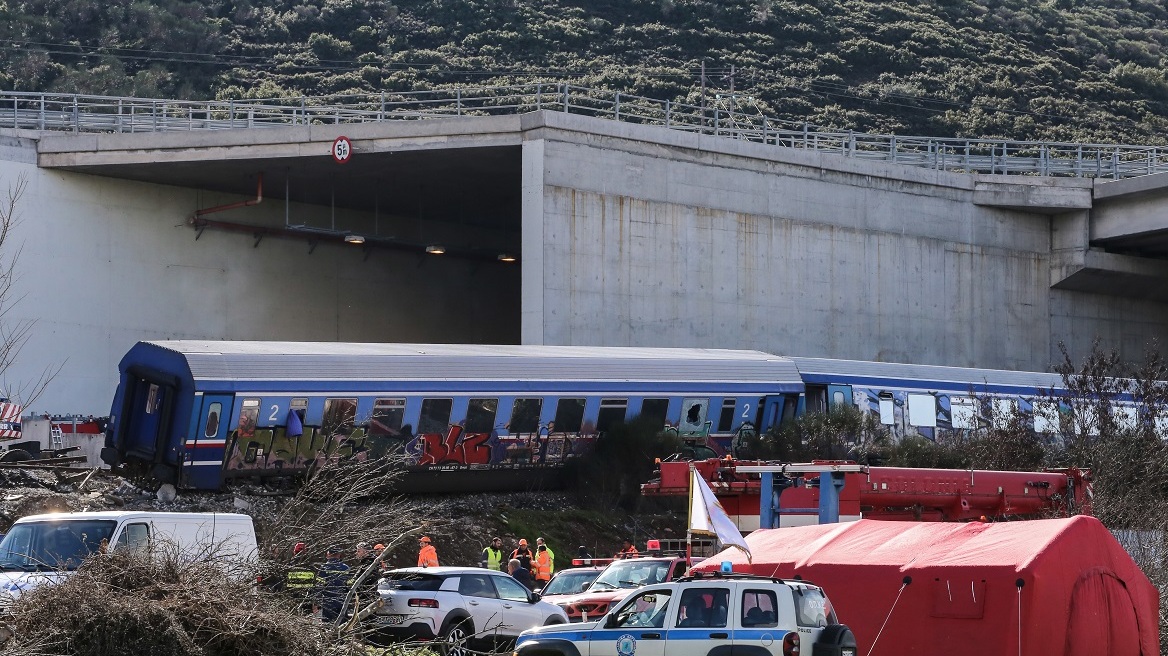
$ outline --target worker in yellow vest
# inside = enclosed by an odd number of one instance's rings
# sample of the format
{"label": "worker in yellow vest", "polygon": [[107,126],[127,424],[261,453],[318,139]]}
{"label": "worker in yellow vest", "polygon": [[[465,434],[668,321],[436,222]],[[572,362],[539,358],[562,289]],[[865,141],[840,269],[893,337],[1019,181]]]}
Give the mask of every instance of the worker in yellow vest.
{"label": "worker in yellow vest", "polygon": [[547,583],[554,573],[554,553],[546,544],[545,539],[539,536],[536,540],[536,550],[533,562],[534,576],[536,580],[536,587],[541,587]]}

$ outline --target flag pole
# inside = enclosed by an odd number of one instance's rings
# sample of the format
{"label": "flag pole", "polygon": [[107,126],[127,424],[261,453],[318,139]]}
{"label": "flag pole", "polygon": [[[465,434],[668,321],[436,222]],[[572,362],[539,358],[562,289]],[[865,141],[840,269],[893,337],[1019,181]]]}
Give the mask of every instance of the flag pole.
{"label": "flag pole", "polygon": [[689,476],[688,480],[689,494],[689,509],[687,515],[686,556],[687,571],[692,565],[692,529],[694,485],[695,467],[693,460],[689,461]]}

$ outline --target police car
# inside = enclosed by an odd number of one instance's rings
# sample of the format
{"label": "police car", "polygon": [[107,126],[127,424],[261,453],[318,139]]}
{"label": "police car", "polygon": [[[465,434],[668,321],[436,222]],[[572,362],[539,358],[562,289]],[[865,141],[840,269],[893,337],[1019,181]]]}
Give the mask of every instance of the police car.
{"label": "police car", "polygon": [[742,574],[725,573],[684,577],[675,582],[646,586],[636,591],[595,622],[533,628],[520,634],[513,656],[707,656],[713,654],[741,654],[745,656],[796,656],[801,653],[817,656],[856,656],[856,640],[848,627],[839,623],[828,599],[819,587],[804,581],[760,577]]}

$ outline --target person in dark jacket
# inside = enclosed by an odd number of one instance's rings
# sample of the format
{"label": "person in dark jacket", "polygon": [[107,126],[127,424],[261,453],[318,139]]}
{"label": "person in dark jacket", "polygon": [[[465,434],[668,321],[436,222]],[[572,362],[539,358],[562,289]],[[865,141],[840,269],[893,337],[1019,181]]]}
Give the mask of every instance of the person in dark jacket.
{"label": "person in dark jacket", "polygon": [[510,559],[518,559],[524,569],[527,569],[530,573],[533,555],[529,548],[528,543],[526,539],[520,539],[516,549],[510,554]]}
{"label": "person in dark jacket", "polygon": [[315,589],[315,597],[321,612],[321,619],[326,622],[334,622],[339,616],[349,588],[349,568],[341,559],[341,548],[332,545],[326,551],[326,561],[318,568]]}
{"label": "person in dark jacket", "polygon": [[508,570],[511,576],[521,583],[530,591],[533,587],[533,582],[531,572],[522,566],[520,560],[516,558],[512,558],[508,563]]}

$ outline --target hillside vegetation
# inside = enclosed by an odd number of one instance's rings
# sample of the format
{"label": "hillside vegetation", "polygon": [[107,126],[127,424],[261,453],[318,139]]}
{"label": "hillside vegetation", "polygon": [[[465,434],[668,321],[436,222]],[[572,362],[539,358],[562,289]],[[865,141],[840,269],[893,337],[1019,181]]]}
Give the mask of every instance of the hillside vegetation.
{"label": "hillside vegetation", "polygon": [[740,105],[776,116],[837,128],[914,134],[1105,142],[1164,143],[1168,125],[1168,7],[1162,0],[431,0],[208,0],[0,0],[0,89],[202,99],[333,94],[533,81],[567,81],[665,99],[699,102],[699,67],[706,61],[710,86],[726,90],[731,65]]}

